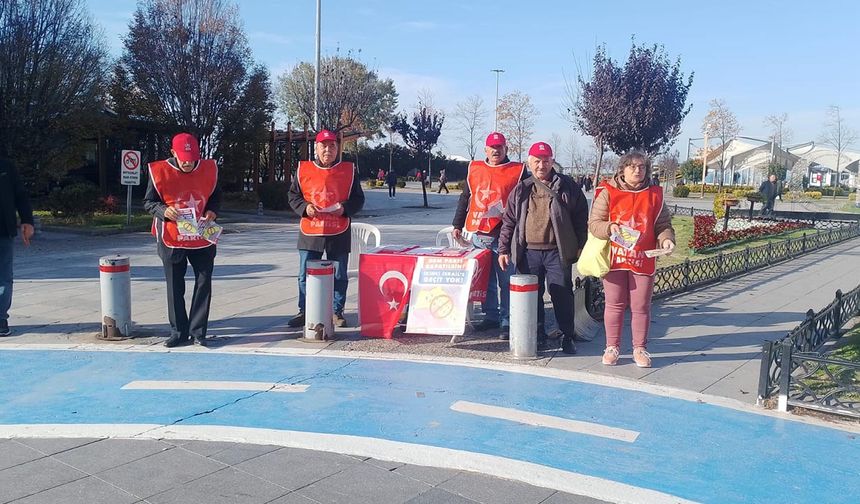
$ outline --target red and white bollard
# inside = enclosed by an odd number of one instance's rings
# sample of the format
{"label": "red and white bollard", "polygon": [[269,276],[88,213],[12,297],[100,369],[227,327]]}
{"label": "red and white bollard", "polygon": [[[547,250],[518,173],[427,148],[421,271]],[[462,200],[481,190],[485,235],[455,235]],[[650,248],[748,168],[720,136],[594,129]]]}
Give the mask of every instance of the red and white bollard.
{"label": "red and white bollard", "polygon": [[305,322],[304,339],[324,341],[334,337],[333,313],[333,297],[335,266],[332,261],[308,261],[306,268],[306,287]]}
{"label": "red and white bollard", "polygon": [[99,261],[101,301],[102,322],[101,339],[116,340],[130,337],[132,328],[131,313],[130,268],[129,257],[117,255],[101,257]]}
{"label": "red and white bollard", "polygon": [[534,275],[517,274],[510,277],[510,329],[509,340],[511,356],[516,359],[535,359],[537,355],[537,339],[538,277]]}

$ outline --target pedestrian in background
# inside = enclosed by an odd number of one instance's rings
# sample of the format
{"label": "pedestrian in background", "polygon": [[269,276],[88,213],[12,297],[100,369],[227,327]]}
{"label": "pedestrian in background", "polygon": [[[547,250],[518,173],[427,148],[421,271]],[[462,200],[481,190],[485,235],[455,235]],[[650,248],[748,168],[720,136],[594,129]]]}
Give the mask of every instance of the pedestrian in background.
{"label": "pedestrian in background", "polygon": [[616,241],[610,241],[610,270],[603,280],[605,299],[604,321],[606,337],[606,346],[602,360],[603,365],[617,365],[621,351],[621,334],[625,310],[630,307],[633,345],[633,360],[638,367],[649,368],[652,363],[647,347],[656,264],[656,258],[646,256],[645,251],[661,248],[670,253],[676,244],[670,213],[663,200],[663,190],[651,184],[651,160],[642,152],[634,151],[621,157],[614,176],[597,186],[587,229],[596,237],[607,240],[616,237]]}
{"label": "pedestrian in background", "polygon": [[574,311],[572,265],[578,258],[586,241],[588,209],[586,199],[579,185],[571,177],[554,171],[552,147],[543,142],[537,142],[529,150],[527,161],[532,176],[520,182],[508,197],[499,240],[499,266],[506,271],[510,262],[520,274],[536,274],[538,278],[537,314],[538,318],[537,341],[539,350],[547,349],[548,339],[545,331],[544,292],[548,287],[558,328],[562,332],[561,343],[562,351],[567,354],[577,353],[574,341]]}
{"label": "pedestrian in background", "polygon": [[447,179],[446,170],[442,169],[440,172],[439,181],[439,187],[437,193],[441,194],[442,190],[449,194],[449,190],[447,187]]}
{"label": "pedestrian in background", "polygon": [[781,194],[781,189],[777,180],[777,176],[774,174],[770,174],[767,180],[763,181],[759,187],[759,191],[764,197],[764,206],[761,215],[763,216],[772,214],[774,207],[776,197]]}
{"label": "pedestrian in background", "polygon": [[[211,300],[211,283],[217,246],[200,235],[192,235],[181,232],[178,224],[179,220],[196,220],[202,225],[215,221],[220,210],[221,194],[218,184],[218,167],[213,159],[201,159],[198,140],[190,133],[180,133],[172,139],[171,158],[153,162],[148,165],[150,177],[144,200],[144,209],[153,215],[153,233],[156,237],[158,254],[162,261],[167,285],[168,315],[171,330],[169,338],[163,343],[167,347],[174,347],[192,342],[197,345],[207,346],[207,331]],[[185,276],[189,262],[194,272],[194,287],[190,311],[186,313],[185,300]]]}
{"label": "pedestrian in background", "polygon": [[386,178],[386,182],[388,186],[389,194],[389,198],[393,199],[396,198],[397,176],[393,169],[387,173]]}
{"label": "pedestrian in background", "polygon": [[18,218],[20,218],[21,239],[25,246],[29,246],[34,233],[34,222],[32,208],[25,188],[15,167],[10,161],[0,158],[0,336],[7,336],[12,333],[8,322],[8,312],[11,306],[13,289],[13,242],[18,233]]}

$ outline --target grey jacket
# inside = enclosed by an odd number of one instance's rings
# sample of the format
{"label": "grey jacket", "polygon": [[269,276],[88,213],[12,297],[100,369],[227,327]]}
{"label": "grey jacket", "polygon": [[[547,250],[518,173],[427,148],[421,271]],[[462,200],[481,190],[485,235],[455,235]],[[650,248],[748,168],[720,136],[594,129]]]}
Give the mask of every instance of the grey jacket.
{"label": "grey jacket", "polygon": [[[561,201],[553,197],[550,209],[550,217],[560,256],[567,265],[576,261],[580,249],[584,246],[587,236],[587,228],[588,208],[586,199],[579,185],[566,175],[556,173],[553,169],[551,180],[547,185],[557,193]],[[529,202],[529,198],[536,182],[533,176],[520,182],[510,194],[501,226],[499,246],[499,254],[510,254],[512,263],[516,265],[525,257],[525,223]]]}

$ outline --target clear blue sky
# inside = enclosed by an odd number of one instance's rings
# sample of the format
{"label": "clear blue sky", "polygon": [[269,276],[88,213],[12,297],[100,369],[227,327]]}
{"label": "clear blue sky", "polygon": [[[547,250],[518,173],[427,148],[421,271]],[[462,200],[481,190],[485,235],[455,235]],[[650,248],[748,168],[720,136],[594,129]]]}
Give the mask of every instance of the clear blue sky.
{"label": "clear blue sky", "polygon": [[[587,69],[596,44],[605,43],[612,58],[626,60],[632,35],[641,44],[663,43],[671,58],[680,56],[685,73],[696,72],[688,100],[693,106],[675,146],[685,158],[688,137],[698,137],[710,99],[723,98],[741,123],[742,135],[765,138],[769,133],[763,122],[765,115],[788,113],[793,144],[820,138],[828,105],[839,105],[852,128],[860,131],[860,3],[855,0],[787,1],[763,0],[704,2],[618,0],[599,2],[581,0],[495,1],[322,0],[322,54],[358,49],[362,60],[383,75],[394,79],[404,111],[415,105],[419,90],[430,89],[437,107],[449,112],[468,95],[480,94],[491,111],[495,98],[495,74],[489,70],[501,67],[500,95],[517,89],[529,94],[540,112],[532,141],[547,140],[555,132],[569,143],[572,127],[561,117],[566,80],[575,77],[578,66]],[[242,0],[238,4],[254,58],[269,67],[273,80],[300,61],[313,61],[315,0]],[[101,25],[113,55],[121,54],[121,41],[136,5],[135,0],[86,0],[95,21]],[[448,154],[466,154],[466,150],[459,142],[451,117],[440,147]],[[555,148],[565,164],[565,147]],[[588,140],[578,139],[580,149],[589,146]],[[492,127],[492,114],[487,119],[487,133]]]}

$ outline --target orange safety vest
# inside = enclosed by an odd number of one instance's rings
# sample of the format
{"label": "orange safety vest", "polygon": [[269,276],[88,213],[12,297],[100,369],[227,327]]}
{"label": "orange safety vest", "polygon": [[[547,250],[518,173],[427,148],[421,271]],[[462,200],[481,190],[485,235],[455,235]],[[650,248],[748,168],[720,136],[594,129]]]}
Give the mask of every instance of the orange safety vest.
{"label": "orange safety vest", "polygon": [[[157,161],[148,164],[150,177],[156,190],[165,204],[169,207],[180,209],[185,208],[194,208],[198,220],[202,218],[208,201],[216,187],[218,176],[218,169],[214,160],[206,159],[200,161],[193,171],[185,173],[165,160]],[[153,219],[152,232],[156,237],[160,236],[163,243],[170,248],[194,249],[205,248],[213,244],[202,237],[193,237],[180,234],[176,222],[167,220]],[[157,221],[160,221],[161,229],[157,229]]]}
{"label": "orange safety vest", "polygon": [[464,228],[469,232],[487,234],[492,232],[501,222],[507,200],[509,195],[520,181],[524,171],[524,164],[515,162],[510,162],[496,166],[491,166],[483,161],[473,161],[469,164],[467,180],[471,194]]}
{"label": "orange safety vest", "polygon": [[[329,168],[321,167],[311,161],[300,161],[297,173],[298,180],[304,199],[318,208],[323,209],[348,200],[350,196],[355,172],[353,163],[347,162],[340,162]],[[300,223],[300,229],[303,234],[310,236],[333,236],[345,232],[350,226],[350,218],[346,216],[336,216],[330,213],[318,212],[314,218],[302,217]]]}
{"label": "orange safety vest", "polygon": [[651,186],[637,191],[625,191],[604,183],[596,188],[595,199],[603,189],[608,192],[610,204],[609,209],[609,220],[634,229],[642,233],[631,251],[615,243],[610,241],[610,270],[628,270],[636,274],[647,275],[654,275],[656,268],[656,258],[647,258],[643,251],[657,248],[657,243],[655,224],[663,206],[663,191],[658,187]]}

